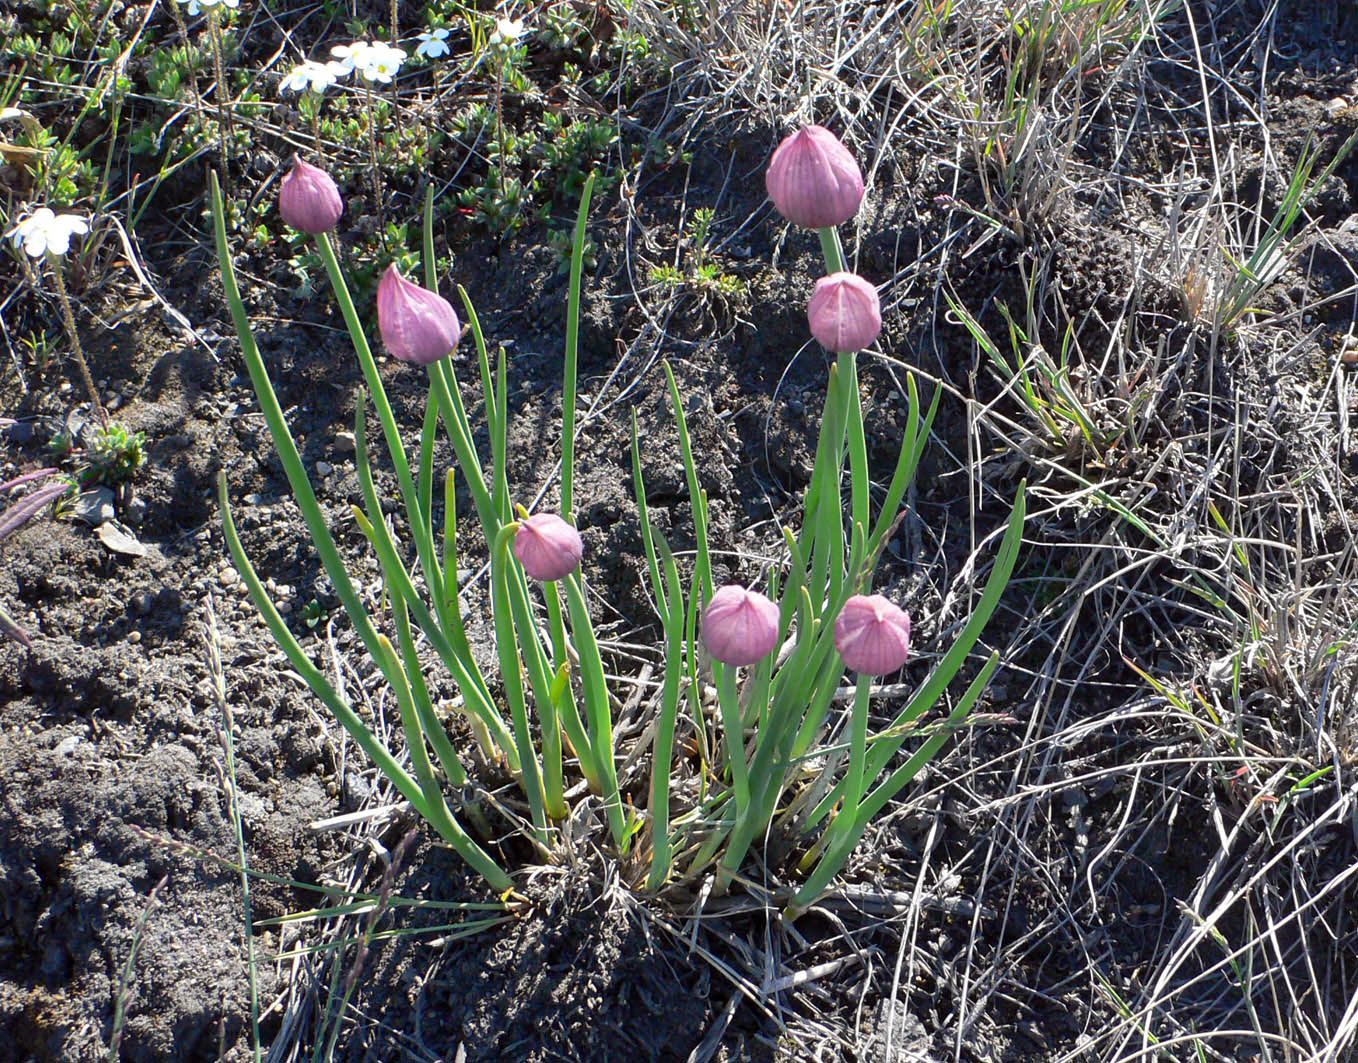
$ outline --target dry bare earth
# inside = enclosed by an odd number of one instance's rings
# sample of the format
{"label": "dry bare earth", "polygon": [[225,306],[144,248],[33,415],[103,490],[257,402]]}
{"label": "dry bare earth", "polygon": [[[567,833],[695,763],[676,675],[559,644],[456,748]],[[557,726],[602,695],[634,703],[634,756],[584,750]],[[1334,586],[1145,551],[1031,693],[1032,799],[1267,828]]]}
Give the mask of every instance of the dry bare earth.
{"label": "dry bare earth", "polygon": [[[883,287],[888,329],[864,376],[874,465],[891,457],[907,370],[946,393],[924,469],[879,584],[916,614],[921,653],[903,679],[917,682],[987,570],[996,526],[1022,476],[1034,489],[1025,553],[990,643],[1007,661],[984,706],[991,721],[966,732],[864,842],[826,906],[789,928],[755,889],[725,904],[637,898],[583,841],[555,868],[525,873],[529,915],[462,941],[435,934],[272,961],[278,951],[449,920],[432,907],[258,929],[264,1043],[278,1060],[336,1039],[341,1059],[597,1059],[1348,1060],[1358,1031],[1358,834],[1354,371],[1341,360],[1358,305],[1358,155],[1320,186],[1281,273],[1236,321],[1220,320],[1232,263],[1252,254],[1311,133],[1324,164],[1358,125],[1358,19],[1346,5],[1209,3],[1168,11],[1143,38],[1140,5],[1098,28],[1074,5],[1027,68],[1035,103],[1021,128],[1003,101],[1005,64],[1019,63],[1045,5],[1032,3],[1022,41],[999,4],[969,3],[935,30],[924,5],[754,10],[682,29],[649,3],[634,18],[679,61],[670,92],[631,103],[629,138],[659,133],[693,150],[692,171],[628,163],[628,189],[597,206],[592,233],[602,252],[587,307],[582,380],[598,413],[583,425],[581,507],[592,582],[617,609],[609,620],[618,669],[638,673],[652,649],[621,415],[641,411],[653,510],[682,549],[689,516],[655,361],[667,356],[680,376],[730,578],[754,578],[805,484],[826,366],[806,340],[801,306],[818,267],[814,241],[783,227],[761,196],[761,166],[792,115],[841,130],[871,173],[869,204],[848,243],[860,271]],[[205,622],[209,595],[217,604],[248,860],[257,871],[353,888],[392,889],[425,900],[485,899],[478,885],[399,817],[318,833],[310,822],[388,802],[373,774],[285,668],[224,566],[211,477],[226,469],[251,555],[296,606],[327,597],[229,335],[194,192],[146,222],[145,263],[213,348],[212,355],[145,311],[107,329],[124,293],[90,291],[83,321],[95,365],[151,445],[139,559],[110,554],[81,524],[49,521],[8,542],[0,592],[35,637],[34,653],[0,649],[1,1059],[90,1060],[106,1054],[119,984],[151,888],[167,872],[137,957],[120,1052],[132,1060],[247,1058],[250,1038],[240,879],[166,842],[233,854]],[[460,252],[456,279],[469,285],[490,335],[514,351],[514,480],[530,498],[550,482],[564,288],[538,232]],[[374,600],[377,572],[344,519],[357,482],[337,435],[351,425],[357,372],[325,305],[296,300],[260,255],[246,277],[264,348],[308,463],[326,462],[322,498]],[[727,305],[650,282],[691,209],[717,207],[716,255],[748,284],[748,302]],[[1013,361],[1002,307],[1069,374],[1035,388],[1087,423],[1035,417],[961,323],[963,308]],[[58,376],[15,361],[4,384],[20,422],[5,457],[20,469],[41,463],[43,433],[73,402]],[[391,712],[338,615],[306,638],[379,722]],[[315,895],[257,880],[257,922],[315,905]],[[12,274],[11,334],[54,311]],[[404,422],[416,430],[421,390],[388,364]],[[754,861],[752,880],[775,887],[784,868]],[[645,726],[643,700],[620,731]],[[261,131],[260,157],[284,149]]]}

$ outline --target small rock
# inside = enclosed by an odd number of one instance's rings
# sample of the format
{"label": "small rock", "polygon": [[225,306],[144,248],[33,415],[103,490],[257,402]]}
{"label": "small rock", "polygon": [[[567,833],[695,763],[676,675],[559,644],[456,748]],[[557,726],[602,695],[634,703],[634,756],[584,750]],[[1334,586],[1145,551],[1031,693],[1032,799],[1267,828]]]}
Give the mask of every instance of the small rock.
{"label": "small rock", "polygon": [[1345,98],[1340,96],[1331,99],[1325,104],[1325,108],[1328,114],[1333,118],[1338,116],[1349,108],[1349,101]]}
{"label": "small rock", "polygon": [[140,542],[128,527],[110,519],[97,527],[97,535],[104,545],[115,552],[131,556],[145,556],[148,552],[146,546]]}
{"label": "small rock", "polygon": [[73,510],[76,516],[91,526],[96,527],[114,519],[115,515],[114,502],[114,492],[106,486],[101,486],[79,494]]}
{"label": "small rock", "polygon": [[234,567],[223,566],[218,575],[219,583],[224,587],[231,587],[235,585],[239,582],[240,578],[239,574]]}
{"label": "small rock", "polygon": [[354,453],[356,449],[356,439],[353,432],[343,431],[336,434],[335,439],[336,449],[341,453]]}
{"label": "small rock", "polygon": [[60,742],[54,749],[54,753],[59,756],[67,756],[73,753],[80,746],[82,739],[77,735],[71,735]]}
{"label": "small rock", "polygon": [[30,422],[18,421],[8,427],[8,435],[10,440],[14,445],[23,446],[31,443],[35,435],[34,425]]}
{"label": "small rock", "polygon": [[324,461],[317,461],[315,465],[315,472],[319,477],[324,478],[330,475],[333,471],[333,466]]}
{"label": "small rock", "polygon": [[147,505],[144,499],[135,496],[129,500],[124,508],[124,515],[130,524],[139,525],[143,522],[147,509]]}
{"label": "small rock", "polygon": [[154,605],[155,599],[153,595],[149,592],[143,591],[134,596],[131,602],[132,607],[135,613],[142,616],[149,615]]}
{"label": "small rock", "polygon": [[136,644],[140,643],[142,636],[141,630],[132,630],[127,637],[127,641],[132,644]]}

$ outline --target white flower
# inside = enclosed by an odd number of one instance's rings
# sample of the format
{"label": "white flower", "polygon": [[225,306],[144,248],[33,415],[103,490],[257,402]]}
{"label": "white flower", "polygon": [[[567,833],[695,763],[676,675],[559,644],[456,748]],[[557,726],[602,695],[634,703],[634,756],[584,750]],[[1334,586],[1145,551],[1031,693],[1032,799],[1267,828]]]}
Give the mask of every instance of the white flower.
{"label": "white flower", "polygon": [[451,32],[445,28],[439,28],[421,33],[417,36],[421,43],[416,47],[415,52],[418,56],[430,59],[435,59],[450,53],[450,47],[446,42]]}
{"label": "white flower", "polygon": [[41,258],[46,254],[63,255],[69,250],[71,237],[75,234],[87,234],[90,226],[84,217],[69,214],[57,215],[48,207],[41,207],[34,211],[27,219],[22,221],[6,234],[17,249],[21,244],[26,254],[34,258]]}
{"label": "white flower", "polygon": [[309,89],[318,93],[322,93],[350,71],[340,62],[320,63],[310,60],[304,60],[284,78],[279,87],[281,92],[302,92]]}
{"label": "white flower", "polygon": [[502,18],[497,21],[495,32],[491,39],[491,44],[501,44],[510,45],[516,42],[524,34],[525,25],[523,20],[510,20],[506,18]]}
{"label": "white flower", "polygon": [[405,50],[380,42],[359,41],[351,45],[332,46],[331,52],[345,72],[356,71],[368,82],[390,83],[407,57]]}
{"label": "white flower", "polygon": [[204,8],[214,8],[219,5],[234,9],[239,7],[240,0],[178,0],[179,3],[186,5],[190,16],[197,16]]}
{"label": "white flower", "polygon": [[407,57],[407,53],[399,48],[380,43],[372,46],[365,62],[357,67],[358,74],[369,82],[390,83],[398,72]]}

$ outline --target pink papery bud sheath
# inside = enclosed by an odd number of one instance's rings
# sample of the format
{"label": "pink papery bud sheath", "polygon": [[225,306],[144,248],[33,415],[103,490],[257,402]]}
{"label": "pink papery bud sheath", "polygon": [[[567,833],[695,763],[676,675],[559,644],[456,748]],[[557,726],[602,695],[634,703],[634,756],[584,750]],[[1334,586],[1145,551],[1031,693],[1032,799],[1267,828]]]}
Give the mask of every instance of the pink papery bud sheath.
{"label": "pink papery bud sheath", "polygon": [[849,220],[857,211],[864,193],[863,178],[856,160],[838,138],[826,128],[816,125],[808,125],[783,140],[775,151],[766,172],[766,189],[778,212],[794,224],[814,229],[837,226]]}
{"label": "pink papery bud sheath", "polygon": [[377,302],[379,328],[386,347],[397,359],[421,365],[428,365],[450,354],[458,344],[461,332],[460,322],[451,304],[439,295],[405,279],[393,263],[383,275],[378,287]]}
{"label": "pink papery bud sheath", "polygon": [[293,228],[314,235],[326,233],[333,229],[343,214],[344,204],[334,180],[323,170],[304,162],[299,158],[294,161],[293,169],[281,181],[278,199],[279,211],[284,221]]}
{"label": "pink papery bud sheath", "polygon": [[881,595],[857,595],[848,600],[835,623],[835,645],[847,668],[861,674],[882,675],[894,672],[903,666],[909,656],[911,623],[908,614]]}
{"label": "pink papery bud sheath", "polygon": [[742,667],[756,664],[770,654],[777,645],[780,619],[778,607],[764,595],[736,585],[724,585],[716,591],[705,609],[702,620],[702,635],[704,643],[713,658],[727,665]]}
{"label": "pink papery bud sheath", "polygon": [[513,543],[514,553],[528,575],[538,581],[549,582],[561,579],[576,569],[582,557],[583,545],[578,531],[557,514],[539,513],[521,521]]}
{"label": "pink papery bud sheath", "polygon": [[816,339],[829,350],[842,353],[859,351],[874,343],[881,331],[880,301],[875,287],[858,275],[848,272],[837,272],[819,279],[815,284],[808,308],[808,317],[811,330]]}

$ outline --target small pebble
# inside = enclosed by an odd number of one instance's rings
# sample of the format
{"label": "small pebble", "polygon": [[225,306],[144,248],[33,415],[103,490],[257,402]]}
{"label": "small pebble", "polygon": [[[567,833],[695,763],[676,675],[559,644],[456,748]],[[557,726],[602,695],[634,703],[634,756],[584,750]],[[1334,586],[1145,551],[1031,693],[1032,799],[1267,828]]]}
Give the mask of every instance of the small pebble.
{"label": "small pebble", "polygon": [[356,441],[354,433],[343,431],[336,434],[335,441],[336,449],[341,453],[353,453],[356,449]]}
{"label": "small pebble", "polygon": [[137,614],[142,616],[149,615],[154,605],[154,596],[148,592],[141,592],[133,597],[132,602],[133,609]]}
{"label": "small pebble", "polygon": [[324,461],[317,461],[315,465],[315,471],[317,475],[323,478],[329,476],[333,471],[333,466]]}
{"label": "small pebble", "polygon": [[129,643],[136,644],[140,643],[142,638],[142,634],[140,630],[133,630],[127,635],[127,640]]}
{"label": "small pebble", "polygon": [[220,571],[218,576],[219,582],[223,587],[231,587],[237,584],[240,578],[238,572],[232,567],[223,567]]}
{"label": "small pebble", "polygon": [[147,507],[146,501],[139,497],[133,497],[124,508],[124,515],[130,524],[139,525],[145,518]]}

